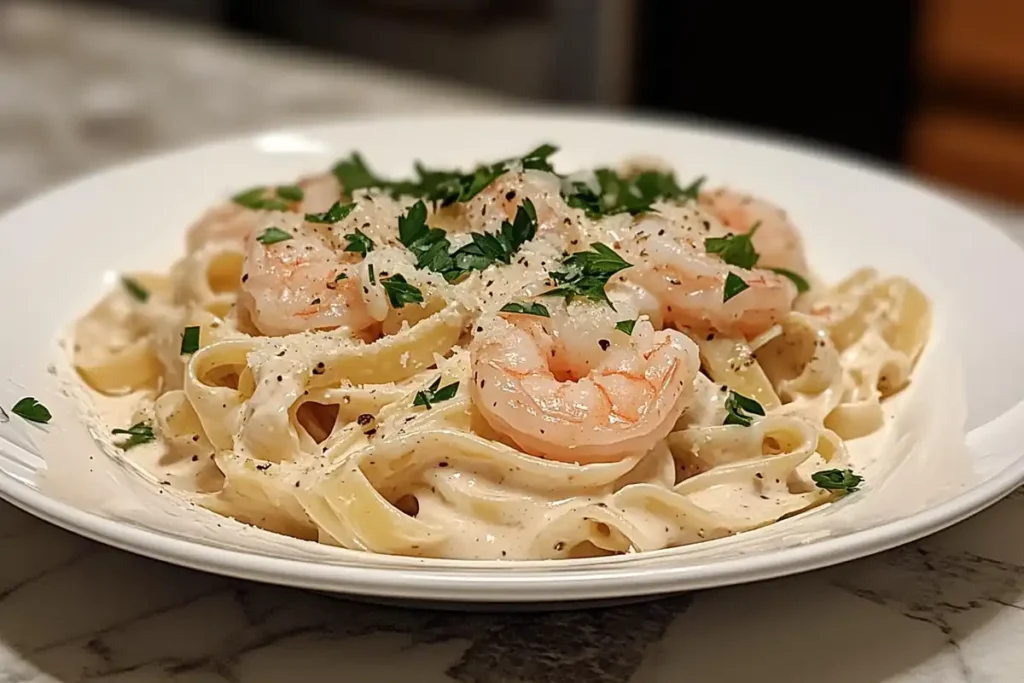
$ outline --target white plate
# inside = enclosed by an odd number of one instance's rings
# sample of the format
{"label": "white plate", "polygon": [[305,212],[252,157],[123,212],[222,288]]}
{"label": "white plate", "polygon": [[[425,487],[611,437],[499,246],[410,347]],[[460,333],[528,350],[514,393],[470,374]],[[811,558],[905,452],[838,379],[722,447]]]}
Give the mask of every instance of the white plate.
{"label": "white plate", "polygon": [[[14,418],[0,426],[0,496],[44,519],[81,534],[133,552],[208,571],[333,592],[408,599],[475,602],[581,601],[641,596],[757,580],[822,567],[886,549],[944,528],[990,505],[1024,481],[1024,382],[1024,325],[1014,311],[1024,296],[1024,253],[1004,235],[967,210],[903,178],[805,148],[719,130],[656,122],[558,114],[394,119],[349,122],[256,135],[153,158],[91,176],[36,199],[0,219],[0,330],[0,405],[9,408],[20,396],[33,395],[49,406],[56,417],[45,430]],[[45,469],[77,463],[84,493],[108,476],[106,459],[77,417],[77,409],[47,368],[62,363],[56,336],[112,283],[118,272],[145,267],[164,268],[182,251],[184,227],[203,209],[237,188],[326,168],[336,158],[358,148],[383,173],[405,173],[415,157],[439,165],[467,165],[486,158],[511,156],[546,140],[559,144],[558,168],[614,163],[641,152],[669,159],[683,179],[700,173],[766,196],[786,207],[805,233],[813,265],[829,280],[866,265],[909,277],[931,296],[936,311],[936,335],[921,362],[942,380],[962,369],[967,448],[951,486],[933,491],[925,472],[949,468],[938,456],[918,463],[919,473],[904,477],[897,494],[911,506],[880,505],[885,485],[871,486],[835,506],[737,537],[678,549],[606,559],[515,563],[465,562],[396,558],[335,549],[275,554],[232,533],[207,537],[88,506],[39,486]],[[929,399],[943,396],[949,387],[934,383],[918,393]],[[949,396],[949,421],[957,423],[956,396]],[[927,440],[932,427],[911,436]],[[954,355],[936,356],[935,346]]]}

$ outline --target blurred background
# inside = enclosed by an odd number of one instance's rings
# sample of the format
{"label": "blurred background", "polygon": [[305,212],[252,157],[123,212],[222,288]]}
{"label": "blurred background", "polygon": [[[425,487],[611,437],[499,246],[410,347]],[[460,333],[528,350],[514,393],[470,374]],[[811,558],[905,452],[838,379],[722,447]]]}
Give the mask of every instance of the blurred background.
{"label": "blurred background", "polygon": [[1024,0],[891,0],[838,5],[833,3],[690,2],[685,0],[79,0],[70,2],[0,0],[0,175],[16,175],[0,188],[0,202],[97,163],[235,130],[370,111],[420,111],[432,108],[498,107],[507,102],[558,102],[701,117],[824,142],[999,204],[1024,205]]}

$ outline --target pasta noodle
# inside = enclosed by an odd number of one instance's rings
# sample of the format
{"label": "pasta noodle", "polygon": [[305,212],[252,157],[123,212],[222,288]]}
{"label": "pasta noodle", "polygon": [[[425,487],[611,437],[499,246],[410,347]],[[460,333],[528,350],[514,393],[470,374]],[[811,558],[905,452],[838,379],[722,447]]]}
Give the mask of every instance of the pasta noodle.
{"label": "pasta noodle", "polygon": [[210,510],[279,534],[365,552],[461,559],[558,559],[648,551],[706,541],[769,525],[856,491],[863,479],[851,467],[847,445],[882,428],[884,402],[908,384],[931,327],[929,299],[907,279],[863,268],[830,288],[808,272],[800,234],[784,213],[765,200],[725,188],[681,187],[665,164],[650,160],[562,175],[550,163],[553,147],[463,172],[418,169],[414,180],[381,179],[354,153],[326,174],[302,178],[293,185],[252,188],[207,212],[188,230],[187,251],[164,275],[133,273],[75,324],[73,361],[83,381],[100,397],[132,405],[137,424],[153,428],[132,445],[131,456]]}

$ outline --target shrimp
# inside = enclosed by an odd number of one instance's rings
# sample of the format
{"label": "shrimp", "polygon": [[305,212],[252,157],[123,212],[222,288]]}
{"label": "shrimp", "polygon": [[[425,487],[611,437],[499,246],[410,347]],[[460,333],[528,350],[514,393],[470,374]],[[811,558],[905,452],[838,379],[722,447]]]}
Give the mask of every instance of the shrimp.
{"label": "shrimp", "polygon": [[209,209],[190,226],[186,234],[187,253],[192,254],[208,244],[216,242],[227,242],[241,244],[255,229],[260,221],[258,213],[234,203],[228,202]]}
{"label": "shrimp", "polygon": [[321,213],[326,211],[341,198],[341,187],[336,177],[330,173],[302,177],[296,184],[303,190],[304,195],[299,209],[304,213]]}
{"label": "shrimp", "polygon": [[537,214],[538,232],[542,233],[556,228],[560,229],[572,210],[566,204],[561,195],[561,181],[555,174],[537,170],[509,171],[498,177],[467,203],[454,205],[440,211],[434,224],[452,230],[454,222],[461,222],[460,228],[478,232],[496,232],[503,221],[512,221],[524,200],[530,199]]}
{"label": "shrimp", "polygon": [[[749,270],[725,264],[719,257],[705,252],[702,243],[691,239],[680,239],[671,232],[646,223],[665,220],[654,217],[641,220],[637,227],[635,240],[623,246],[631,253],[634,267],[623,272],[622,277],[647,290],[661,303],[663,320],[667,325],[700,333],[716,333],[751,338],[771,327],[791,310],[796,296],[796,288],[789,279],[771,271],[758,269]],[[747,288],[725,300],[725,283],[730,273],[741,279]]]}
{"label": "shrimp", "polygon": [[[241,205],[232,201],[228,201],[210,209],[191,225],[187,232],[186,240],[188,253],[194,253],[207,244],[214,242],[226,242],[242,244],[262,222],[261,212]],[[290,207],[303,213],[317,213],[325,211],[340,197],[340,186],[336,178],[331,173],[300,178],[295,184],[305,192],[301,202],[289,202]],[[266,198],[274,197],[269,187],[265,193]]]}
{"label": "shrimp", "polygon": [[264,245],[252,236],[248,241],[238,304],[260,332],[273,337],[309,330],[346,327],[354,333],[364,331],[375,323],[367,309],[356,268],[341,263],[338,254],[317,237],[293,225],[302,220],[297,216],[288,216],[284,224],[292,223],[293,237],[285,241]]}
{"label": "shrimp", "polygon": [[[604,304],[589,302],[570,313],[552,310],[552,318],[515,314],[497,319],[473,339],[470,349],[473,373],[472,400],[490,426],[513,441],[524,452],[547,459],[582,464],[612,462],[647,452],[666,436],[691,402],[693,382],[699,368],[699,353],[693,341],[676,330],[657,331],[645,318],[636,322],[631,335],[613,328],[618,314]],[[607,322],[606,331],[590,336],[602,314]],[[587,337],[578,333],[577,315],[586,320]],[[581,357],[576,350],[583,345],[593,348]]]}
{"label": "shrimp", "polygon": [[789,270],[806,278],[810,274],[802,238],[796,226],[789,220],[785,211],[772,203],[751,195],[724,188],[713,191],[701,193],[698,200],[699,205],[713,215],[731,231],[741,234],[747,234],[756,225],[760,225],[752,238],[755,250],[761,255],[757,265],[767,268],[781,268]]}

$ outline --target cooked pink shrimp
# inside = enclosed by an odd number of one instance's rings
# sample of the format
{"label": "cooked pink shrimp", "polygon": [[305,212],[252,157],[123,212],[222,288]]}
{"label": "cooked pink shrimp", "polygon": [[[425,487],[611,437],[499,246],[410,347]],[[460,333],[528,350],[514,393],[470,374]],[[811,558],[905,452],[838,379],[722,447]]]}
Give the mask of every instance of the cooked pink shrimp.
{"label": "cooked pink shrimp", "polygon": [[359,278],[354,269],[342,264],[337,254],[314,235],[304,234],[300,229],[291,239],[271,244],[262,244],[253,236],[249,241],[244,263],[239,305],[259,331],[266,335],[277,336],[309,330],[347,327],[355,334],[375,324],[364,302]]}
{"label": "cooked pink shrimp", "polygon": [[[670,233],[660,234],[639,230],[637,234],[647,234],[647,239],[630,246],[634,267],[622,272],[624,278],[637,284],[653,294],[660,302],[665,323],[679,329],[687,329],[701,334],[714,333],[752,337],[768,329],[791,310],[796,294],[795,286],[789,279],[771,271],[758,269],[749,270],[725,264],[718,256],[705,253],[700,243],[686,239],[676,239]],[[741,279],[747,287],[725,301],[725,284],[730,273]]]}
{"label": "cooked pink shrimp", "polygon": [[302,213],[322,213],[328,210],[341,197],[341,187],[336,177],[330,173],[304,177],[296,183],[305,193],[299,209]]}
{"label": "cooked pink shrimp", "polygon": [[630,336],[613,328],[589,341],[600,354],[599,362],[588,367],[565,349],[566,326],[556,335],[551,319],[512,313],[487,325],[487,332],[477,335],[470,346],[473,371],[472,399],[488,423],[525,452],[546,459],[583,464],[611,462],[646,452],[667,435],[690,402],[693,382],[699,367],[698,350],[691,340],[675,330],[656,331],[646,319],[637,322]]}
{"label": "cooked pink shrimp", "polygon": [[755,250],[761,255],[757,265],[766,268],[783,268],[794,272],[804,277],[808,277],[808,267],[802,237],[783,209],[761,198],[724,188],[700,194],[699,204],[717,218],[730,231],[740,234],[748,233],[755,225],[759,226],[752,239]]}
{"label": "cooked pink shrimp", "polygon": [[[561,222],[567,218],[569,210],[560,193],[560,179],[553,174],[536,170],[508,172],[500,176],[464,205],[456,205],[459,218],[465,221],[464,228],[478,232],[492,232],[498,229],[502,221],[512,221],[523,201],[529,199],[537,212],[538,232],[554,227],[561,227]],[[444,210],[438,218],[444,220]],[[442,227],[447,227],[441,222],[437,223]]]}
{"label": "cooked pink shrimp", "polygon": [[[204,213],[187,231],[187,248],[190,254],[210,242],[243,242],[262,222],[261,212],[241,205],[232,201],[226,201],[216,206]],[[302,178],[295,184],[302,189],[304,194],[302,201],[284,201],[289,210],[300,213],[319,213],[327,210],[341,196],[340,186],[336,178],[331,174],[321,174]],[[264,194],[266,198],[274,198],[273,188],[268,187]]]}
{"label": "cooked pink shrimp", "polygon": [[187,251],[191,254],[210,242],[242,242],[253,232],[261,220],[258,213],[232,202],[226,202],[212,208],[207,211],[195,222],[190,226],[186,234]]}

